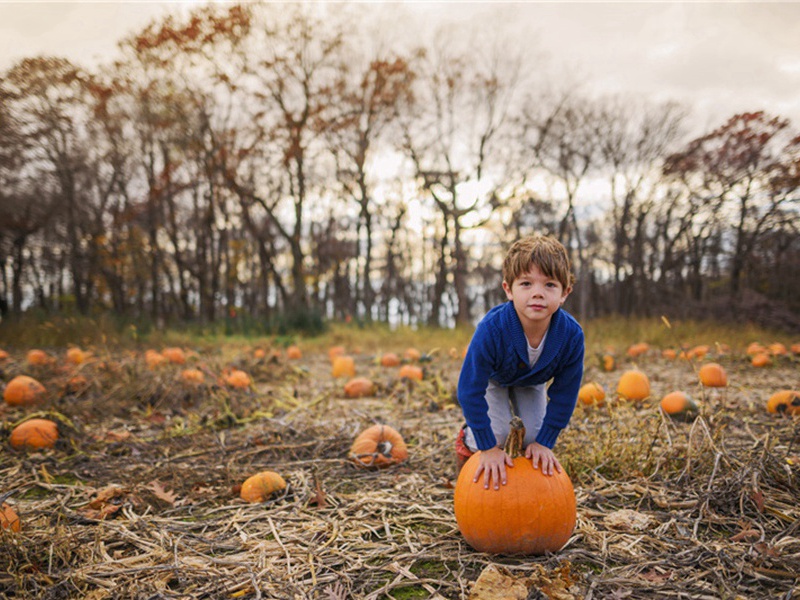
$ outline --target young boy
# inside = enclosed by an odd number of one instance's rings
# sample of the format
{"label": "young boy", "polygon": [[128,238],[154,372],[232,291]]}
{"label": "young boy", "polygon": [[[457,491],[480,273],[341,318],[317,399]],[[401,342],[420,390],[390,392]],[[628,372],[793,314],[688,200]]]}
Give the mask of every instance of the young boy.
{"label": "young boy", "polygon": [[583,373],[584,335],[578,322],[561,307],[572,290],[573,277],[567,252],[562,244],[550,236],[535,235],[516,241],[508,251],[503,264],[503,288],[509,301],[490,310],[478,325],[468,348],[458,383],[458,397],[466,422],[459,434],[456,445],[460,468],[469,456],[477,450],[481,451],[475,482],[482,476],[485,489],[492,483],[495,489],[506,482],[506,467],[514,464],[502,448],[510,429],[511,409],[523,420],[525,428],[525,456],[547,475],[562,469],[552,450],[560,431],[568,424],[574,410]]}

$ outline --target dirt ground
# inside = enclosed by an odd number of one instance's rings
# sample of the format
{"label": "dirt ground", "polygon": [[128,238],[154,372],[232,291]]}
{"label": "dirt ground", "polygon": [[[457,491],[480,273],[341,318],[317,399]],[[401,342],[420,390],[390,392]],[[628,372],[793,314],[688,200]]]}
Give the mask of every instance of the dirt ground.
{"label": "dirt ground", "polygon": [[[457,529],[452,507],[455,478],[454,437],[462,422],[454,391],[461,360],[438,354],[425,363],[422,382],[397,378],[397,368],[380,367],[374,355],[355,354],[357,373],[379,384],[374,397],[345,399],[342,379],[333,379],[329,357],[321,352],[290,361],[283,353],[257,358],[245,348],[191,353],[188,362],[204,371],[205,383],[193,387],[179,383],[179,364],[149,370],[140,352],[105,352],[69,371],[58,363],[33,369],[16,353],[2,367],[5,382],[21,372],[38,378],[48,389],[46,401],[35,407],[1,409],[0,495],[20,514],[21,532],[0,531],[0,597],[33,599],[176,598],[313,599],[380,598],[671,598],[748,599],[800,597],[800,420],[765,412],[766,400],[774,390],[800,388],[798,361],[788,356],[767,369],[754,369],[743,355],[718,357],[728,371],[730,386],[720,390],[702,390],[688,362],[664,360],[656,350],[636,362],[650,376],[653,400],[636,405],[611,398],[621,372],[633,365],[622,358],[616,371],[604,372],[588,358],[585,378],[603,384],[609,396],[606,407],[579,407],[555,449],[575,485],[579,518],[573,535],[561,552],[539,557],[491,556],[471,550]],[[409,460],[379,471],[360,468],[347,458],[354,437],[373,422],[393,425],[408,442]],[[35,414],[57,420],[62,437],[54,449],[34,452],[11,449],[6,438],[14,424]],[[283,475],[287,489],[264,503],[248,504],[239,498],[239,488],[246,477],[267,469]],[[684,389],[698,399],[700,413],[682,422],[660,413],[656,400],[672,389]],[[254,379],[251,388],[235,391],[217,381],[229,367],[241,368]],[[86,388],[64,390],[75,370],[87,378]]]}

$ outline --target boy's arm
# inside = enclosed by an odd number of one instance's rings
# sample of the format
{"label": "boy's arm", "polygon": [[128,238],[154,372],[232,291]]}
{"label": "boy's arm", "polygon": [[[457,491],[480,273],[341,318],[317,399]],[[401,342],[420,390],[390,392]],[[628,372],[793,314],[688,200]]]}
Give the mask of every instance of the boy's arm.
{"label": "boy's arm", "polygon": [[485,395],[492,369],[489,357],[490,356],[485,331],[479,327],[470,343],[459,377],[457,395],[464,417],[474,436],[476,444],[479,450],[494,448],[498,443],[491,427]]}
{"label": "boy's arm", "polygon": [[556,374],[547,391],[549,398],[544,419],[536,438],[536,442],[552,450],[562,429],[567,426],[574,411],[583,374],[584,352],[584,337],[582,331],[573,342],[573,350],[563,366]]}

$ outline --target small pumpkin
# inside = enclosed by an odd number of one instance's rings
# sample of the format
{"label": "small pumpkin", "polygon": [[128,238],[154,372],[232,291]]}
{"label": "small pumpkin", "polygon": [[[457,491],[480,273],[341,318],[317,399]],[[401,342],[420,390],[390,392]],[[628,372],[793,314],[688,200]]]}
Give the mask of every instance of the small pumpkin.
{"label": "small pumpkin", "polygon": [[20,375],[15,377],[7,384],[3,394],[3,398],[6,404],[13,406],[24,406],[34,404],[40,401],[44,397],[46,390],[44,386],[37,380],[29,376],[24,375]]}
{"label": "small pumpkin", "polygon": [[690,349],[687,353],[687,357],[691,359],[695,358],[698,359],[703,359],[707,355],[710,350],[710,346],[706,345],[697,345]]}
{"label": "small pumpkin", "polygon": [[639,402],[644,400],[650,396],[650,384],[648,376],[640,370],[627,370],[619,379],[617,387],[617,392],[619,396],[627,400]]}
{"label": "small pumpkin", "polygon": [[605,405],[605,400],[606,396],[604,388],[599,384],[595,382],[589,382],[580,387],[578,394],[578,398],[584,406],[596,406],[600,407]]}
{"label": "small pumpkin", "polygon": [[161,354],[171,363],[181,365],[186,363],[186,357],[185,353],[182,348],[176,347],[168,347],[163,350]]}
{"label": "small pumpkin", "polygon": [[204,373],[201,370],[192,368],[182,370],[180,374],[180,378],[181,382],[187,385],[191,386],[195,386],[204,383],[205,377]]}
{"label": "small pumpkin", "polygon": [[703,364],[700,368],[698,374],[701,384],[706,387],[727,387],[727,374],[724,368],[718,363],[711,362]]}
{"label": "small pumpkin", "polygon": [[660,402],[660,407],[663,412],[673,418],[682,419],[690,418],[697,412],[698,408],[695,402],[683,391],[673,391],[662,398]]}
{"label": "small pumpkin", "polygon": [[328,352],[329,360],[333,363],[336,357],[345,355],[346,353],[345,347],[340,345],[336,345],[338,346],[333,346],[329,348]]}
{"label": "small pumpkin", "polygon": [[68,379],[63,390],[69,394],[78,394],[89,388],[89,382],[85,376],[81,375],[74,375]]}
{"label": "small pumpkin", "polygon": [[399,370],[398,375],[399,379],[407,379],[421,381],[423,380],[424,374],[422,367],[407,364],[402,366]]}
{"label": "small pumpkin", "polygon": [[573,485],[565,470],[546,476],[540,468],[534,468],[531,460],[524,457],[522,446],[524,428],[520,419],[514,416],[511,423],[511,432],[506,441],[505,450],[514,463],[513,468],[506,468],[507,483],[498,490],[483,487],[482,482],[473,482],[480,459],[480,452],[474,453],[462,467],[454,491],[454,511],[458,527],[468,544],[478,551],[496,554],[539,555],[560,550],[567,542],[572,534],[577,520],[576,501]]}
{"label": "small pumpkin", "polygon": [[788,354],[788,350],[784,344],[779,342],[775,342],[770,344],[767,348],[772,355],[777,356],[784,356]]}
{"label": "small pumpkin", "polygon": [[12,431],[9,437],[9,442],[12,447],[19,449],[39,449],[52,448],[58,439],[58,429],[56,423],[48,419],[34,418],[23,422],[16,426]]}
{"label": "small pumpkin", "polygon": [[388,425],[376,424],[362,431],[355,439],[350,449],[349,458],[359,466],[367,468],[382,468],[401,463],[407,459],[408,454],[407,446],[401,434],[395,429]]}
{"label": "small pumpkin", "polygon": [[297,360],[302,358],[302,352],[300,348],[296,345],[291,345],[286,349],[287,359]]}
{"label": "small pumpkin", "polygon": [[4,502],[0,507],[0,529],[5,529],[16,533],[21,530],[21,521],[14,507]]}
{"label": "small pumpkin", "polygon": [[27,352],[26,356],[26,360],[29,365],[34,366],[44,366],[49,365],[52,361],[51,357],[47,353],[42,350],[38,349],[32,349]]}
{"label": "small pumpkin", "polygon": [[380,358],[380,362],[381,366],[386,367],[395,367],[400,365],[400,360],[397,354],[390,352],[383,354]]}
{"label": "small pumpkin", "polygon": [[758,368],[766,367],[771,365],[772,361],[771,356],[766,352],[760,352],[753,355],[751,359],[751,365]]}
{"label": "small pumpkin", "polygon": [[747,355],[752,357],[754,355],[768,352],[765,346],[758,342],[752,342],[747,346],[746,353]]}
{"label": "small pumpkin", "polygon": [[613,371],[616,367],[616,362],[614,357],[612,354],[606,353],[601,356],[601,362],[603,371],[608,372]]}
{"label": "small pumpkin", "polygon": [[415,362],[419,361],[422,357],[421,353],[417,348],[410,347],[405,350],[404,355],[404,359],[408,361]]}
{"label": "small pumpkin", "polygon": [[675,349],[669,348],[668,349],[664,349],[662,352],[662,357],[668,360],[674,360],[678,357],[678,353]]}
{"label": "small pumpkin", "polygon": [[157,351],[153,349],[149,349],[145,351],[144,357],[147,366],[150,370],[154,370],[158,368],[162,365],[167,362],[167,358]]}
{"label": "small pumpkin", "polygon": [[800,415],[800,392],[793,390],[781,390],[773,394],[768,400],[766,408],[769,413],[776,414]]}
{"label": "small pumpkin", "polygon": [[347,377],[355,377],[355,365],[353,357],[345,355],[334,357],[332,368],[332,375],[334,378]]}
{"label": "small pumpkin", "polygon": [[9,359],[10,357],[9,353],[7,351],[0,349],[0,362],[3,362]]}
{"label": "small pumpkin", "polygon": [[274,494],[285,489],[287,486],[286,482],[281,475],[273,471],[265,470],[247,478],[242,484],[240,492],[240,497],[244,500],[251,503],[258,503],[266,501]]}
{"label": "small pumpkin", "polygon": [[87,353],[77,347],[69,347],[66,352],[66,359],[69,364],[79,365],[85,362],[87,358]]}
{"label": "small pumpkin", "polygon": [[244,371],[237,369],[233,369],[225,376],[224,381],[227,386],[240,389],[246,389],[250,387],[252,383],[250,376]]}
{"label": "small pumpkin", "polygon": [[345,384],[344,389],[345,396],[349,398],[357,398],[374,395],[376,387],[373,381],[367,378],[361,377],[351,379]]}
{"label": "small pumpkin", "polygon": [[636,358],[645,354],[649,351],[650,347],[649,344],[643,342],[630,345],[625,353],[632,358]]}

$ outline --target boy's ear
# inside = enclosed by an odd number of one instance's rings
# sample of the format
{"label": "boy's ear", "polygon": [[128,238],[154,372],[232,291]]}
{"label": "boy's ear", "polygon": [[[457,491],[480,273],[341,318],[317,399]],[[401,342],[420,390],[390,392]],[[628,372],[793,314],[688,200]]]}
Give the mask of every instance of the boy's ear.
{"label": "boy's ear", "polygon": [[571,285],[564,289],[564,290],[561,297],[560,304],[563,304],[573,289]]}
{"label": "boy's ear", "polygon": [[511,286],[504,280],[503,279],[502,285],[503,289],[505,292],[508,300],[512,300],[513,298],[511,290]]}

